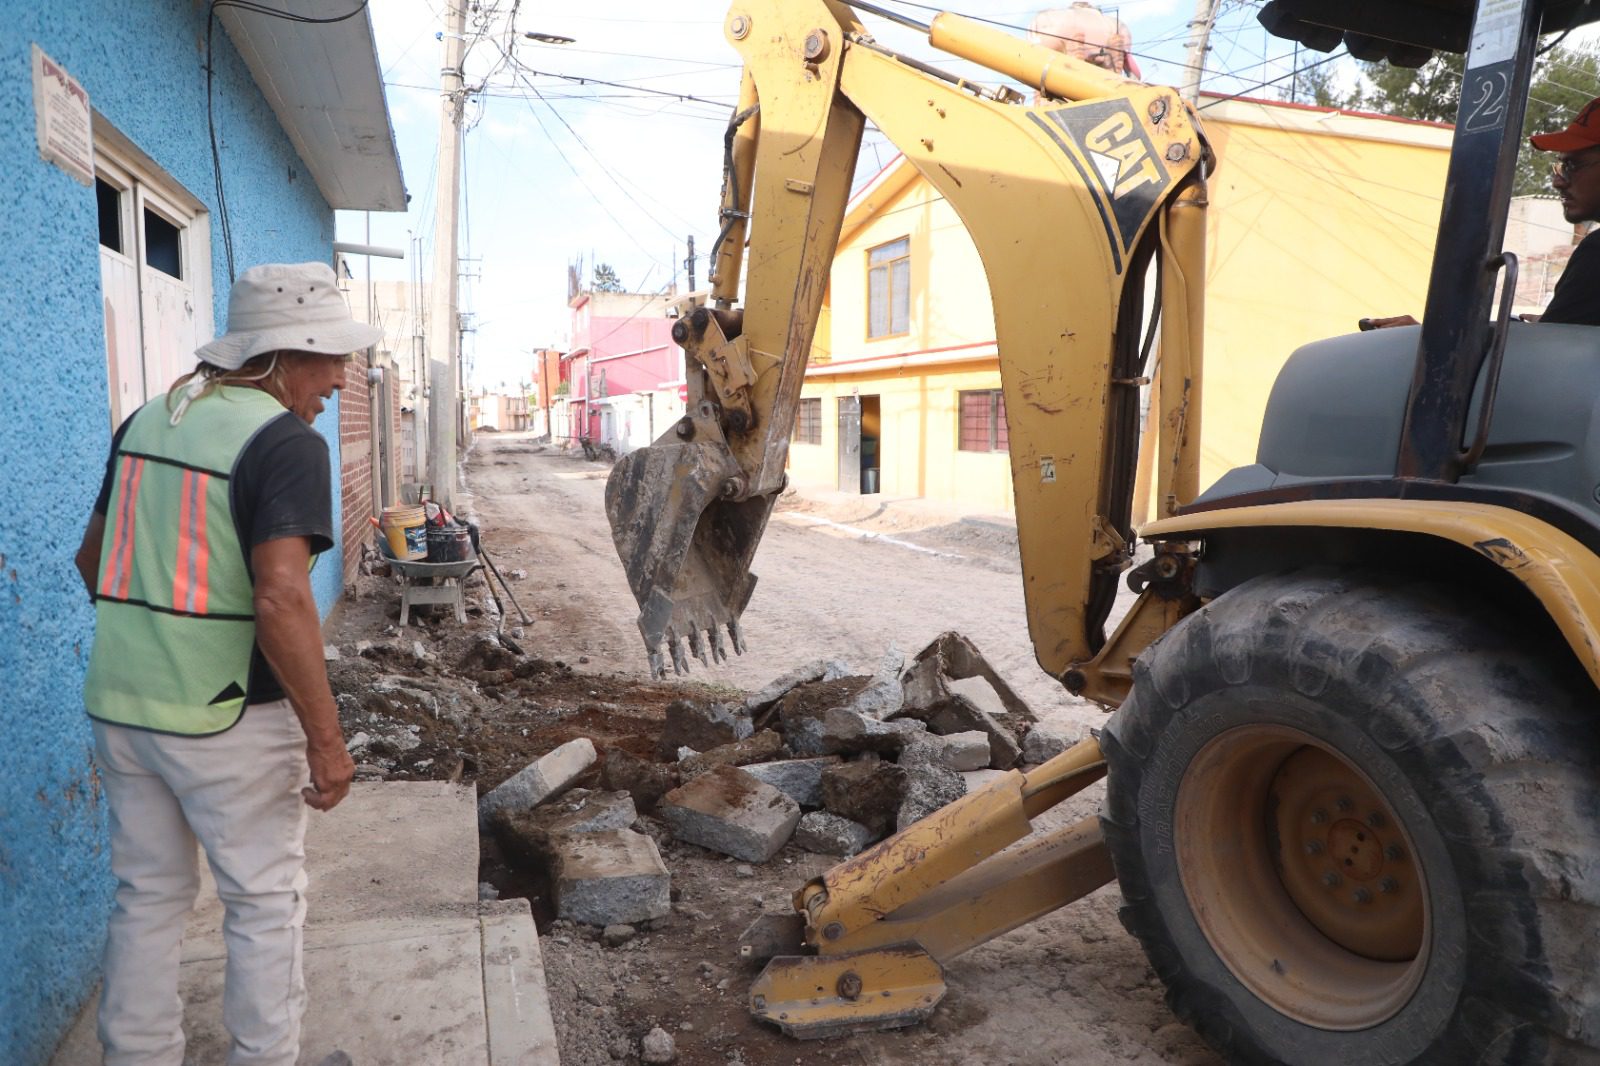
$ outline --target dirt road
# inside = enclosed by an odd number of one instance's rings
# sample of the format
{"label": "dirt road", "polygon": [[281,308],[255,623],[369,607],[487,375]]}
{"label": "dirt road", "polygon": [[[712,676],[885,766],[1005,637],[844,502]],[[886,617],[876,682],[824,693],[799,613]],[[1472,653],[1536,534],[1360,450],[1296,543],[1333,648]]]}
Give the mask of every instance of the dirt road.
{"label": "dirt road", "polygon": [[[753,568],[761,580],[743,622],[750,651],[721,667],[696,671],[695,681],[750,690],[811,659],[836,657],[867,673],[890,643],[911,654],[947,628],[961,631],[973,640],[1043,719],[1085,729],[1104,720],[1101,712],[1069,697],[1034,665],[1024,620],[1020,571],[1004,535],[985,525],[946,521],[922,529],[902,515],[872,514],[870,500],[852,531],[832,524],[855,516],[798,501],[775,514]],[[670,1024],[676,1012],[685,1061],[1010,1064],[1099,1063],[1213,1064],[1220,1061],[1165,1010],[1158,983],[1137,945],[1117,921],[1118,894],[1111,885],[1078,904],[973,951],[948,967],[950,992],[932,1023],[915,1030],[850,1038],[821,1045],[733,1041],[697,1050],[692,989],[675,1004],[664,989],[648,1006]],[[610,542],[601,504],[607,466],[571,458],[510,435],[483,435],[466,465],[468,482],[487,546],[502,568],[528,572],[514,587],[533,620],[521,642],[533,656],[570,662],[581,673],[613,673],[646,681],[645,655],[632,621],[637,611]],[[585,1017],[608,1009],[582,988],[598,972],[622,990],[638,978],[623,960],[651,949],[610,953],[577,937],[557,934],[547,942],[546,957],[567,1066],[615,1060]],[[724,906],[730,892],[754,908],[782,906],[786,893],[826,865],[815,855],[774,861],[734,889],[696,885],[698,879],[733,881],[733,868],[701,852],[668,859],[688,898]],[[701,942],[702,972],[733,973],[737,979],[708,993],[738,1001],[747,980],[729,961],[734,946],[720,933]],[[1093,814],[1099,799],[1098,788],[1051,814],[1047,826]],[[863,540],[862,524],[893,535]]]}

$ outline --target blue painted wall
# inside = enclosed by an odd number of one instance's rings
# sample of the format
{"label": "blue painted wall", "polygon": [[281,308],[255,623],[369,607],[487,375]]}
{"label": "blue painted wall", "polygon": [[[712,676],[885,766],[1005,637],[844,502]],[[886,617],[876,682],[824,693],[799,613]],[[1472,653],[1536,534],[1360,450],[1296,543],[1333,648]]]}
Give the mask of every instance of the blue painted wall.
{"label": "blue painted wall", "polygon": [[[93,627],[92,610],[71,561],[103,472],[110,431],[94,194],[37,154],[30,71],[30,44],[36,43],[83,84],[98,112],[210,209],[216,323],[224,324],[229,286],[205,117],[205,5],[184,0],[56,0],[0,0],[0,174],[7,201],[0,218],[0,270],[5,293],[0,323],[0,692],[0,960],[0,1063],[17,1066],[44,1062],[94,986],[112,892],[103,802],[92,762],[92,739],[79,694]],[[273,261],[331,260],[334,218],[220,26],[215,31],[215,108],[236,266]],[[313,577],[324,614],[342,589],[336,554]],[[338,470],[337,403],[318,420]]]}

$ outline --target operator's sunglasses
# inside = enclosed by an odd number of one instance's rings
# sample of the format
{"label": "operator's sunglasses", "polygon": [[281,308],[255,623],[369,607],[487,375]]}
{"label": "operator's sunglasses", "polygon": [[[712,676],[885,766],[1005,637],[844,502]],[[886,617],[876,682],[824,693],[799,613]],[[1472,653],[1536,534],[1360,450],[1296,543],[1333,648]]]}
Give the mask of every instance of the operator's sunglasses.
{"label": "operator's sunglasses", "polygon": [[1575,173],[1595,163],[1600,163],[1600,154],[1592,154],[1585,157],[1577,157],[1558,160],[1551,167],[1551,176],[1565,180],[1570,180]]}

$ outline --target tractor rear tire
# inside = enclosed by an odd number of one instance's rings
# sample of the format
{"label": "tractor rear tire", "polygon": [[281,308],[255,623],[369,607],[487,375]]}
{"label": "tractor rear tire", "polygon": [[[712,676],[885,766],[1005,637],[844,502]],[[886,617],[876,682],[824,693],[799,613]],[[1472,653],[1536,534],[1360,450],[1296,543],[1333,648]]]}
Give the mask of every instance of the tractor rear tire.
{"label": "tractor rear tire", "polygon": [[1600,1064],[1600,702],[1593,684],[1541,625],[1513,624],[1480,600],[1388,575],[1311,569],[1257,578],[1229,591],[1177,625],[1137,661],[1133,692],[1103,731],[1109,774],[1104,830],[1124,898],[1121,916],[1166,987],[1168,1007],[1234,1064]]}

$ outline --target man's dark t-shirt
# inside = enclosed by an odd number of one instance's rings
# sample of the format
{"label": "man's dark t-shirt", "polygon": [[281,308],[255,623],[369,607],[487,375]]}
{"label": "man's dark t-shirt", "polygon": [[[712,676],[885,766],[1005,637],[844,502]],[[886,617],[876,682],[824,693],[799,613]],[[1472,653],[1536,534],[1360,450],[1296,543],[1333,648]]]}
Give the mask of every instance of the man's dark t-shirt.
{"label": "man's dark t-shirt", "polygon": [[1550,303],[1538,320],[1542,323],[1600,325],[1600,228],[1584,238],[1574,250],[1568,263],[1557,283]]}
{"label": "man's dark t-shirt", "polygon": [[[250,550],[263,542],[293,536],[308,537],[313,554],[333,548],[329,449],[324,439],[299,417],[287,411],[264,425],[246,445],[237,460],[230,482],[230,497],[237,536],[245,554],[245,566],[254,581]],[[252,648],[246,706],[285,698],[285,693],[257,645]],[[103,516],[108,512],[118,449],[132,417],[116,430],[102,485],[93,510]]]}

